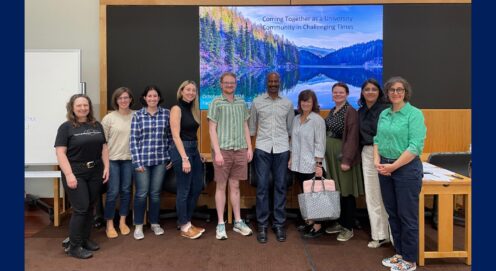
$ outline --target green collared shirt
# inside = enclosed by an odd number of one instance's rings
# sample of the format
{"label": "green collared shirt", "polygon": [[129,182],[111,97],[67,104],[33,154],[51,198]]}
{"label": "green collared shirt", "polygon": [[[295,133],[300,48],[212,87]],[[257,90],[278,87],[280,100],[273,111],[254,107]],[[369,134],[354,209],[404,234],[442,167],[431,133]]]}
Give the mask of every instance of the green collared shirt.
{"label": "green collared shirt", "polygon": [[385,158],[396,159],[400,157],[402,153],[406,150],[417,156],[421,155],[424,145],[424,141],[426,137],[426,126],[425,126],[423,113],[417,108],[407,102],[399,112],[393,112],[391,107],[384,110],[379,117],[376,136],[374,138],[374,144],[378,146],[379,154]]}
{"label": "green collared shirt", "polygon": [[249,118],[249,114],[247,106],[244,100],[237,97],[231,102],[223,95],[214,99],[209,106],[207,118],[217,124],[217,135],[220,149],[227,150],[235,150],[247,148],[246,138],[244,132],[244,124]]}

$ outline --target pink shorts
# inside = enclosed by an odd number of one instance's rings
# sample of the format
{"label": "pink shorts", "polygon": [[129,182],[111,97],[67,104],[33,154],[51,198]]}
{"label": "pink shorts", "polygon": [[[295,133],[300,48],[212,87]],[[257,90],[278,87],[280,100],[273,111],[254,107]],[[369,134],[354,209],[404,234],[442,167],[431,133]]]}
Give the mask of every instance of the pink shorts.
{"label": "pink shorts", "polygon": [[[224,160],[224,164],[222,166],[218,166],[213,162],[214,170],[214,181],[227,181],[228,179],[237,180],[247,180],[248,163],[247,156],[247,149],[241,149],[237,150],[220,150]],[[215,155],[213,152],[212,155],[213,161],[215,161]]]}

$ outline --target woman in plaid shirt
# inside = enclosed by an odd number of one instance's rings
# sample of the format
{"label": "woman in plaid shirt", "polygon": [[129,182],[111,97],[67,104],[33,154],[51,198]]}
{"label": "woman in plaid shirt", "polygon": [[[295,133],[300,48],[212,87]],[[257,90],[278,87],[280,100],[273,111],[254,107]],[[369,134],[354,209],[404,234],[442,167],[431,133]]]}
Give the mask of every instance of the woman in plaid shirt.
{"label": "woman in plaid shirt", "polygon": [[133,166],[135,170],[136,191],[134,201],[134,222],[135,226],[134,237],[137,241],[144,238],[143,230],[144,214],[146,206],[146,199],[149,194],[150,200],[149,220],[151,228],[155,235],[162,235],[164,232],[159,223],[160,197],[163,179],[166,171],[171,165],[168,151],[172,139],[169,120],[170,116],[170,111],[158,105],[163,101],[160,90],[154,85],[146,87],[141,96],[139,101],[145,106],[134,113],[131,126],[130,146]]}

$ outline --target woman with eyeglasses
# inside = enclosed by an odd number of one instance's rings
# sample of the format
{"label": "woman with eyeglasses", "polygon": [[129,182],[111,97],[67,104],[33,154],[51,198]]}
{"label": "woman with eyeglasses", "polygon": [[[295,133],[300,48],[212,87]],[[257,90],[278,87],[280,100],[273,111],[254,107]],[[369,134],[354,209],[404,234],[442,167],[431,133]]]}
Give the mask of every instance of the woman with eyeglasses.
{"label": "woman with eyeglasses", "polygon": [[106,222],[106,234],[108,238],[116,238],[118,235],[113,223],[117,198],[120,197],[119,215],[120,213],[119,228],[122,235],[128,235],[130,230],[126,223],[126,218],[128,214],[131,196],[132,176],[133,172],[130,149],[130,140],[131,123],[133,112],[130,108],[134,101],[133,96],[130,89],[126,87],[119,87],[114,92],[112,96],[112,106],[114,110],[108,114],[102,119],[102,123],[108,143],[109,148],[110,172],[106,197],[104,215]]}
{"label": "woman with eyeglasses", "polygon": [[360,98],[358,102],[359,106],[360,136],[360,145],[362,149],[361,153],[366,203],[370,223],[372,240],[368,244],[368,248],[377,248],[390,241],[389,232],[389,226],[386,212],[382,198],[377,170],[374,165],[373,146],[373,138],[376,134],[377,130],[377,124],[380,113],[389,106],[385,101],[384,94],[377,80],[370,78],[365,81],[362,85]]}
{"label": "woman with eyeglasses", "polygon": [[102,184],[107,182],[109,175],[109,153],[102,125],[94,117],[92,104],[90,98],[83,94],[77,94],[72,96],[66,106],[67,112],[67,120],[58,129],[55,142],[57,160],[62,171],[62,183],[67,194],[73,210],[69,226],[69,242],[65,252],[74,258],[85,259],[93,256],[92,252],[100,249],[99,245],[90,239],[92,225],[94,205],[101,192]]}
{"label": "woman with eyeglasses", "polygon": [[335,103],[335,107],[331,109],[325,120],[327,133],[325,158],[330,176],[335,182],[337,191],[340,191],[341,199],[341,212],[339,220],[324,231],[329,234],[338,233],[337,240],[344,242],[350,240],[354,235],[353,229],[355,225],[356,197],[364,194],[363,180],[360,162],[359,137],[359,124],[358,113],[348,102],[349,88],[344,82],[337,82],[332,87],[332,98]]}
{"label": "woman with eyeglasses", "polygon": [[396,254],[382,260],[382,264],[394,271],[409,271],[416,270],[416,263],[418,256],[419,237],[418,232],[419,195],[422,187],[423,169],[419,156],[422,152],[426,135],[426,128],[423,114],[420,110],[409,103],[412,92],[410,84],[403,77],[392,77],[385,84],[387,98],[391,105],[380,114],[377,129],[377,134],[374,138],[374,163],[379,175],[381,191],[384,203],[388,216]]}

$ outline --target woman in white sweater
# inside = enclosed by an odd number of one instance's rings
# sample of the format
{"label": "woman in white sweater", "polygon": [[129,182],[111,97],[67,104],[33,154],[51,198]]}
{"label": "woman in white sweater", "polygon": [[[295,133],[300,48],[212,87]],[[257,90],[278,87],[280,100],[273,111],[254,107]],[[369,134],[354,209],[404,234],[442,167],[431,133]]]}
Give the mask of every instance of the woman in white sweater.
{"label": "woman in white sweater", "polygon": [[120,216],[119,229],[122,235],[126,235],[130,233],[130,229],[126,224],[126,217],[128,214],[130,202],[133,170],[129,142],[130,137],[131,123],[133,112],[130,108],[134,100],[130,89],[124,87],[120,87],[113,92],[112,99],[112,105],[115,110],[106,115],[102,121],[109,148],[110,168],[110,173],[104,215],[107,222],[106,232],[107,238],[116,238],[118,235],[113,222],[117,198],[120,196],[120,203],[119,212]]}

